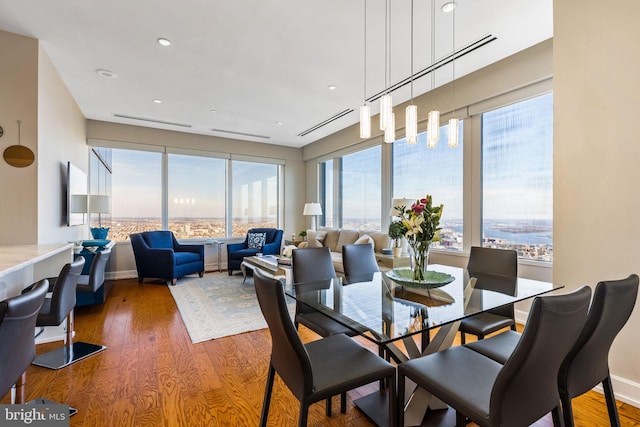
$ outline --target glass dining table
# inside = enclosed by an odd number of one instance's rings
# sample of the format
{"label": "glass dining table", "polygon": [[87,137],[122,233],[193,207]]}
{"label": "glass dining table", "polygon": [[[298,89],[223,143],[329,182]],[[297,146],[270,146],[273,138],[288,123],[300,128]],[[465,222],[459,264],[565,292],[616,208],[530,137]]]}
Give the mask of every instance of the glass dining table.
{"label": "glass dining table", "polygon": [[[441,265],[429,265],[429,272],[434,273],[429,281],[415,283],[399,270],[356,277],[346,277],[309,283],[285,283],[285,294],[316,310],[383,348],[388,356],[397,363],[443,350],[452,345],[462,319],[505,305],[523,301],[562,288],[552,283],[526,279],[476,273],[470,274],[466,269]],[[434,420],[433,426],[444,420],[456,420],[452,410],[442,411],[448,407],[429,393],[408,382],[407,402],[402,402],[405,412],[405,425],[432,425],[428,419]],[[356,406],[378,425],[388,425],[385,393],[373,393],[355,401]]]}

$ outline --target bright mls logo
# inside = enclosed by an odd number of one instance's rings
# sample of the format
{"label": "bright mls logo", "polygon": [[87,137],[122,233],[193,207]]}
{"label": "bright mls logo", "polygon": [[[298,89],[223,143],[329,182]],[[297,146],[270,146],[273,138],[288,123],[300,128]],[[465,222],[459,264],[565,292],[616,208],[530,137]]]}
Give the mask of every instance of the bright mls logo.
{"label": "bright mls logo", "polygon": [[69,427],[69,406],[58,404],[28,404],[24,405],[0,405],[0,426],[24,426],[57,427]]}

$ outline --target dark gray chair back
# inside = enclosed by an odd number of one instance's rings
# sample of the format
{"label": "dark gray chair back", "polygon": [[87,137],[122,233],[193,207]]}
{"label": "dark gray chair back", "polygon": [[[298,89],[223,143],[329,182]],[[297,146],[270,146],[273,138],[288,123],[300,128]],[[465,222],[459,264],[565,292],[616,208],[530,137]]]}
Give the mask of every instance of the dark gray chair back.
{"label": "dark gray chair back", "polygon": [[[600,383],[603,383],[611,425],[620,425],[615,404],[615,397],[611,386],[608,361],[609,352],[614,339],[628,320],[634,308],[638,292],[639,280],[638,275],[633,274],[625,279],[599,282],[595,288],[593,300],[583,329],[577,341],[562,364],[558,378],[558,382],[565,415],[571,416],[571,399],[588,391]],[[572,423],[572,419],[567,419],[566,424]]]}
{"label": "dark gray chair back", "polygon": [[[485,273],[513,277],[517,277],[517,252],[514,250],[487,248],[472,246],[470,250],[470,254],[467,269],[471,273]],[[478,287],[478,282],[475,287]]]}
{"label": "dark gray chair back", "polygon": [[591,289],[585,286],[569,294],[535,298],[532,304],[527,322],[521,337],[511,356],[506,362],[497,377],[491,393],[491,412],[490,416],[492,425],[529,425],[537,420],[543,414],[558,406],[559,399],[557,381],[560,365],[577,339],[585,322],[591,295]]}
{"label": "dark gray chair back", "polygon": [[370,275],[371,274],[380,271],[375,257],[373,245],[369,244],[350,244],[342,246],[342,259],[345,276],[350,277]]}
{"label": "dark gray chair back", "polygon": [[38,282],[25,293],[0,302],[0,367],[0,397],[4,396],[17,381],[34,359],[35,355],[35,348],[34,333],[36,325],[36,318],[45,298],[49,286],[49,282],[45,279]]}
{"label": "dark gray chair back", "polygon": [[271,364],[291,391],[300,401],[313,392],[313,378],[311,365],[308,354],[291,319],[287,307],[282,283],[274,279],[266,279],[257,269],[254,273],[254,282],[258,301],[272,337],[272,345]]}
{"label": "dark gray chair back", "polygon": [[294,283],[313,282],[337,277],[335,271],[332,260],[330,251],[328,247],[321,247],[319,248],[308,248],[296,249],[292,251],[292,259],[293,277]]}
{"label": "dark gray chair back", "polygon": [[59,326],[73,309],[76,303],[76,287],[83,268],[85,263],[84,257],[78,257],[71,263],[65,265],[62,269],[53,286],[51,298],[47,298],[41,309],[36,322],[36,326]]}
{"label": "dark gray chair back", "polygon": [[83,292],[96,292],[103,284],[105,280],[105,269],[111,253],[111,249],[108,248],[96,253],[90,268],[88,280],[86,284],[77,284],[77,290]]}

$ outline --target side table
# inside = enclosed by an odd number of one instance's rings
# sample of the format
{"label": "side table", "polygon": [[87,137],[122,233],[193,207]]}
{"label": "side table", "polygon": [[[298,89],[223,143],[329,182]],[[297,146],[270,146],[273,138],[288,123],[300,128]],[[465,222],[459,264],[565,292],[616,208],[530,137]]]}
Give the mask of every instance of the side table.
{"label": "side table", "polygon": [[224,244],[224,242],[220,240],[207,240],[204,244],[210,245],[214,245],[216,246],[217,256],[217,270],[215,271],[219,272],[222,271],[221,265],[222,253],[222,247]]}
{"label": "side table", "polygon": [[387,255],[376,253],[375,257],[378,263],[380,270],[384,271],[387,270],[391,270],[396,268],[407,267],[411,267],[411,259],[409,255],[404,255],[399,257],[395,257],[392,255]]}

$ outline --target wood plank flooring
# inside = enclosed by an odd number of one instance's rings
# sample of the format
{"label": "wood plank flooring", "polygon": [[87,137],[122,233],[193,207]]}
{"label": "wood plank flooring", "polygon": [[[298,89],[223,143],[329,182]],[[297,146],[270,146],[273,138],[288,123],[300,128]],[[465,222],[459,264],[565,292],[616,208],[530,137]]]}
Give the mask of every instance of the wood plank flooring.
{"label": "wood plank flooring", "polygon": [[[133,279],[115,281],[107,302],[103,305],[77,308],[75,322],[76,340],[107,345],[107,350],[60,370],[54,371],[32,365],[27,372],[26,399],[42,397],[74,406],[80,412],[71,418],[70,426],[134,426],[138,427],[175,426],[257,426],[260,416],[271,343],[268,329],[196,344],[192,344],[168,288],[160,283],[139,283]],[[377,384],[349,392],[347,414],[339,414],[339,401],[335,397],[333,417],[325,417],[323,402],[313,405],[310,411],[309,426],[370,426],[368,421],[353,405],[351,400],[376,390]],[[291,426],[297,424],[298,402],[280,380],[276,377],[268,426]],[[573,401],[577,426],[608,426],[606,407],[601,394],[591,392]],[[623,426],[640,426],[640,410],[629,405],[618,403]],[[38,355],[63,343],[57,342],[37,346]],[[301,333],[304,341],[318,339],[315,334],[303,329]],[[548,415],[534,425],[541,427],[553,425]],[[0,403],[9,403],[8,394]]]}

